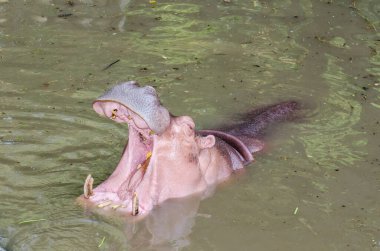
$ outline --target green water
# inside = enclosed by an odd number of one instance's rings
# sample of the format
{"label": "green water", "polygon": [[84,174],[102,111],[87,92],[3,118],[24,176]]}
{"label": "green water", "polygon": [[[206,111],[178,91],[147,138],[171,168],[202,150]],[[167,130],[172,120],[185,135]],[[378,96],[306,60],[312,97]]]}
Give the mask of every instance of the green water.
{"label": "green water", "polygon": [[[377,0],[347,1],[285,0],[261,1],[257,0],[205,1],[158,1],[154,6],[147,1],[74,0],[70,1],[40,0],[0,0],[0,247],[10,250],[277,250],[285,251],[322,250],[380,250],[380,93],[380,5]],[[199,129],[212,127],[236,119],[236,114],[258,106],[284,100],[299,100],[304,106],[304,115],[297,122],[283,124],[267,136],[268,150],[259,155],[246,173],[232,178],[231,182],[220,187],[213,196],[200,202],[196,199],[169,202],[153,212],[151,217],[139,222],[129,222],[117,216],[104,216],[84,209],[75,203],[75,198],[81,194],[84,180],[88,173],[94,175],[96,185],[106,179],[116,165],[127,139],[127,128],[99,117],[92,111],[91,101],[112,85],[125,80],[134,80],[155,86],[164,105],[175,115],[191,115]],[[121,60],[107,69],[102,70],[116,60]]]}

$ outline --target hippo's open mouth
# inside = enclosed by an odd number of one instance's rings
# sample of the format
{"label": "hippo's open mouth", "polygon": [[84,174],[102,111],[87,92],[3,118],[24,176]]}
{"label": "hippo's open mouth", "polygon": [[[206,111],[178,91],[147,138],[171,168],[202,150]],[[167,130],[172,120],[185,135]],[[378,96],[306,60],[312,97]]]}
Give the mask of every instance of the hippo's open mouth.
{"label": "hippo's open mouth", "polygon": [[128,144],[125,148],[119,163],[110,177],[94,189],[92,189],[93,179],[90,174],[87,178],[84,185],[84,197],[101,208],[110,208],[130,212],[134,215],[139,212],[150,211],[144,206],[153,204],[147,199],[152,199],[146,194],[150,189],[150,184],[154,183],[155,176],[151,169],[154,152],[154,143],[156,138],[156,134],[164,132],[170,120],[168,111],[159,102],[154,89],[150,87],[139,87],[136,83],[127,82],[126,84],[110,90],[93,102],[93,107],[96,112],[101,115],[109,118],[119,123],[127,123],[129,128],[129,135]]}
{"label": "hippo's open mouth", "polygon": [[[143,128],[136,127],[133,117],[130,115],[128,123],[129,127],[129,141],[127,146],[124,150],[123,154],[119,163],[112,175],[109,178],[94,189],[92,189],[93,179],[90,174],[87,178],[84,185],[84,197],[95,203],[100,208],[109,208],[121,210],[126,210],[134,215],[145,211],[144,204],[139,202],[137,189],[147,173],[149,168],[153,153],[154,139],[154,133],[149,127]],[[117,114],[113,114],[111,119],[116,119]]]}

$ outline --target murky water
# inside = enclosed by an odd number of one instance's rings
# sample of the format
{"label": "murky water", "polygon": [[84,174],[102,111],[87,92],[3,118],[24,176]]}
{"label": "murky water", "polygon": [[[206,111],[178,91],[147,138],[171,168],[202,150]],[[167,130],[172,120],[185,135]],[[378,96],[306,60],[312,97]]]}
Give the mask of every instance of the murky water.
{"label": "murky water", "polygon": [[[356,0],[244,1],[158,1],[154,5],[146,1],[75,0],[71,1],[37,0],[0,0],[0,247],[10,250],[280,250],[380,250],[380,98],[380,5],[377,0]],[[116,216],[103,216],[83,209],[75,203],[75,198],[82,193],[83,182],[88,173],[92,173],[97,184],[105,179],[116,165],[127,138],[126,127],[101,118],[91,108],[91,101],[116,82],[133,79],[156,87],[165,106],[174,114],[192,116],[200,128],[208,128],[233,119],[235,114],[256,106],[294,98],[304,103],[306,114],[299,122],[284,124],[267,136],[269,151],[259,155],[244,175],[232,178],[232,182],[221,187],[212,197],[200,202],[195,198],[169,202],[153,212],[151,217],[141,222],[128,222]],[[110,63],[121,60],[106,69]]]}

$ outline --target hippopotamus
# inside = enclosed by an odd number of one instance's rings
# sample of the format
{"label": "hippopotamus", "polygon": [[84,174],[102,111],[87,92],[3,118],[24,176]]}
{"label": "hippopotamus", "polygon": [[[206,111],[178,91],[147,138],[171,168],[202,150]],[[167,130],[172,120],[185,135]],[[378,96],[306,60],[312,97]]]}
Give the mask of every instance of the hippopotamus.
{"label": "hippopotamus", "polygon": [[170,199],[181,198],[196,194],[206,194],[218,184],[228,179],[233,173],[254,161],[253,154],[263,149],[264,145],[260,137],[265,128],[274,122],[282,121],[288,119],[298,107],[297,102],[293,101],[284,102],[262,108],[248,113],[245,120],[236,125],[216,130],[196,130],[194,120],[188,116],[174,116],[161,104],[155,89],[151,86],[140,86],[135,80],[116,85],[107,91],[93,102],[93,108],[95,112],[118,123],[128,123],[128,143],[124,150],[120,160],[112,174],[103,182],[93,189],[93,179],[91,175],[87,176],[84,186],[84,194],[79,197],[81,201],[109,211],[114,210],[126,214],[143,216],[148,214],[154,207]]}

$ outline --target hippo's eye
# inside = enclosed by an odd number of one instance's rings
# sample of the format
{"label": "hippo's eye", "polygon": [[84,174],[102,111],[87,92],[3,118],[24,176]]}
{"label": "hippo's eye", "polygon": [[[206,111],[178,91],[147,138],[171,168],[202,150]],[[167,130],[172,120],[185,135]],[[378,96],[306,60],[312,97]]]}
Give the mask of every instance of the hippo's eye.
{"label": "hippo's eye", "polygon": [[132,120],[132,117],[129,115],[126,117],[130,120]]}
{"label": "hippo's eye", "polygon": [[116,119],[116,115],[118,110],[116,109],[115,108],[112,112],[111,119],[114,119],[112,120]]}

